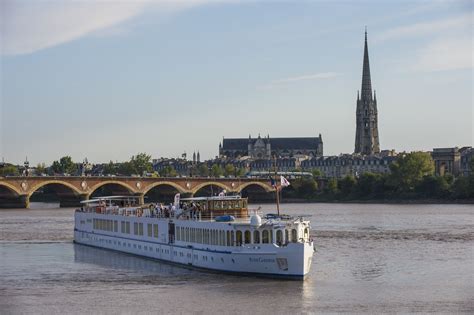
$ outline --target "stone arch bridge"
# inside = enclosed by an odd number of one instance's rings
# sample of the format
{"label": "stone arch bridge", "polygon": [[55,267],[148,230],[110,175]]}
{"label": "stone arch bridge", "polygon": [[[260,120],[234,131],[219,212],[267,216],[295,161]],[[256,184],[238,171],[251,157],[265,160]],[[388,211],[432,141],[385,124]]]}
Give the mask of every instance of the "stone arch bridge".
{"label": "stone arch bridge", "polygon": [[61,206],[75,206],[82,200],[88,200],[99,188],[109,185],[119,186],[127,195],[138,196],[143,204],[144,196],[153,189],[162,186],[170,187],[175,191],[188,196],[193,196],[199,191],[209,186],[213,186],[231,193],[240,193],[248,187],[255,186],[266,192],[270,192],[275,190],[267,179],[244,178],[213,178],[191,177],[162,178],[148,177],[90,177],[60,176],[56,177],[42,176],[37,177],[0,177],[0,208],[8,208],[13,207],[24,208],[28,208],[31,196],[40,189],[48,185],[53,185],[58,188],[58,194],[61,198]]}

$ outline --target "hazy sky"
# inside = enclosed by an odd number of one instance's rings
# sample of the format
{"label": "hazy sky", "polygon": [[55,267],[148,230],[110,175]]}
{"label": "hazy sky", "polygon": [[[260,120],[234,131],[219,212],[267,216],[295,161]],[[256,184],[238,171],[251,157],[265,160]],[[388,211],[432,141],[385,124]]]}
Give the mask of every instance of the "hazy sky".
{"label": "hazy sky", "polygon": [[31,163],[49,162],[69,154],[78,162],[86,157],[93,162],[126,160],[138,152],[146,152],[155,157],[174,157],[200,149],[202,159],[218,155],[218,145],[223,137],[245,137],[269,134],[273,137],[322,135],[325,155],[348,153],[354,150],[356,96],[361,84],[364,26],[368,28],[370,62],[373,87],[377,92],[381,149],[412,150],[430,150],[434,147],[473,146],[473,1],[205,1],[5,1],[1,3],[1,128],[0,156],[10,162],[21,163],[27,155]]}

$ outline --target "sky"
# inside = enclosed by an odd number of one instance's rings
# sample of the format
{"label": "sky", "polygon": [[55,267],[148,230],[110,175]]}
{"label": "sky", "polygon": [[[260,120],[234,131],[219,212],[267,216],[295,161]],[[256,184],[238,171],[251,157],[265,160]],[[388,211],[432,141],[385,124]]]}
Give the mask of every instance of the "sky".
{"label": "sky", "polygon": [[86,156],[90,162],[123,161],[142,151],[154,157],[175,157],[200,151],[201,159],[215,158],[222,138],[268,136],[273,137],[315,137],[322,133],[325,156],[354,151],[356,97],[361,85],[364,31],[367,26],[372,86],[377,92],[380,148],[398,151],[429,150],[436,147],[473,146],[473,1],[221,1],[215,0],[161,1],[61,1],[5,0],[0,2],[1,52],[0,76],[0,156],[7,162],[22,163],[26,156],[32,165],[43,162],[48,164],[67,154],[80,163]]}

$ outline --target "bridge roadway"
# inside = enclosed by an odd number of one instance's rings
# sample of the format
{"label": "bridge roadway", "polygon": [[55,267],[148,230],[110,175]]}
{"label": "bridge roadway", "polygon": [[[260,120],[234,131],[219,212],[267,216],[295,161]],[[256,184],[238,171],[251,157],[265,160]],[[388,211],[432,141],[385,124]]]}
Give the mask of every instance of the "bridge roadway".
{"label": "bridge roadway", "polygon": [[52,177],[48,176],[33,176],[29,177],[0,177],[0,208],[7,208],[11,207],[28,208],[31,196],[39,189],[47,185],[53,185],[62,188],[62,195],[66,196],[72,196],[75,204],[82,200],[88,200],[93,193],[98,189],[107,185],[117,185],[125,189],[128,194],[139,197],[141,202],[143,203],[145,195],[154,188],[162,185],[174,188],[177,192],[191,196],[195,194],[201,189],[211,185],[224,189],[229,193],[239,193],[246,188],[250,186],[258,186],[262,188],[267,192],[275,191],[268,179],[242,178],[226,178],[180,177],[167,178],[155,177],[126,177],[56,176]]}

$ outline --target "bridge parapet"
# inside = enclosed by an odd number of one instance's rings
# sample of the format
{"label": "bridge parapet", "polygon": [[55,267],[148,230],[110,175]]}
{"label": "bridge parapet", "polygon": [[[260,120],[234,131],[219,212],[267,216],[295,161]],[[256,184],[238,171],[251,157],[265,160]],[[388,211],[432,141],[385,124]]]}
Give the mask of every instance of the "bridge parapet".
{"label": "bridge parapet", "polygon": [[[143,197],[146,194],[153,188],[163,185],[171,186],[179,192],[193,195],[206,186],[213,185],[225,190],[230,193],[238,193],[250,185],[257,185],[269,192],[274,190],[267,179],[243,178],[220,178],[198,177],[175,177],[171,178],[163,177],[148,177],[96,176],[32,176],[30,177],[0,177],[0,187],[4,187],[14,195],[19,198],[26,201],[26,206],[28,206],[29,199],[39,188],[52,184],[59,185],[68,188],[71,192],[82,200],[87,200],[98,189],[103,186],[112,184],[120,186],[125,189],[131,194]],[[0,208],[2,202],[0,198]]]}

